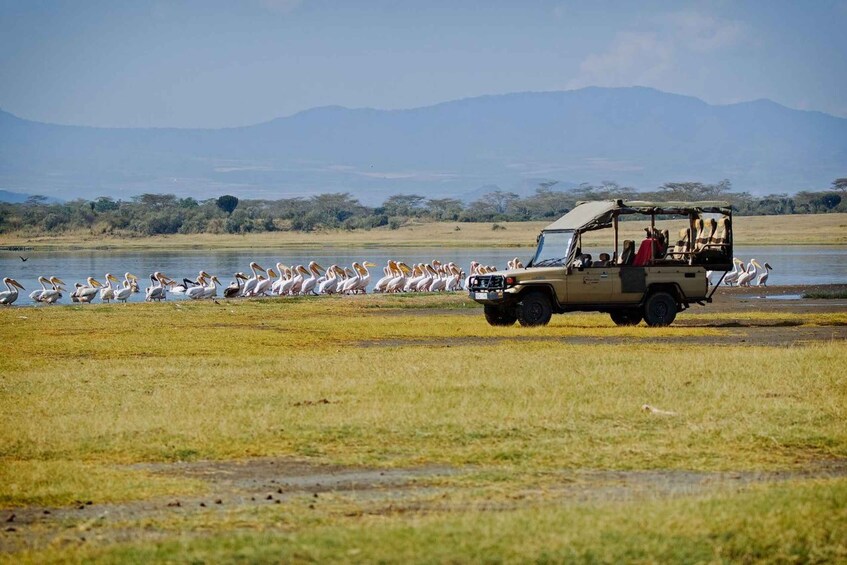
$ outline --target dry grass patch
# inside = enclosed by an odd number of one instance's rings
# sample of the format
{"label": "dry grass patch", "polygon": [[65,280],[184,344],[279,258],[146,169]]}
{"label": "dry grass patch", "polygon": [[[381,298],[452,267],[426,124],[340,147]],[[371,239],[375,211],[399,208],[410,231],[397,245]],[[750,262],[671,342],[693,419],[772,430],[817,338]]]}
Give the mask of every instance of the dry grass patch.
{"label": "dry grass patch", "polygon": [[[474,223],[440,222],[412,223],[395,230],[380,228],[369,230],[332,230],[312,232],[273,232],[244,235],[228,235],[202,234],[120,238],[81,232],[55,236],[27,237],[11,234],[0,234],[0,247],[42,249],[132,249],[145,250],[168,249],[254,249],[310,247],[318,246],[355,247],[377,246],[382,247],[532,247],[540,230],[551,222],[499,222],[504,229],[492,230],[493,223]],[[739,216],[734,218],[735,245],[785,245],[787,241],[793,244],[836,245],[847,245],[847,214],[819,214],[813,215],[755,216]],[[646,223],[642,221],[621,221],[621,239],[642,240]],[[585,245],[608,245],[611,236],[603,231],[586,235]],[[661,226],[669,229],[673,238],[683,224],[679,222],[661,222]]]}

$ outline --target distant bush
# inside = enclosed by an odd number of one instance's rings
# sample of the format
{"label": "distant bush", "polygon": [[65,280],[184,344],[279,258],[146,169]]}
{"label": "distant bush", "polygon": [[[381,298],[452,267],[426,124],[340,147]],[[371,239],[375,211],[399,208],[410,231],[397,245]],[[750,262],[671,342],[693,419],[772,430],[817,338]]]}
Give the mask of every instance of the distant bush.
{"label": "distant bush", "polygon": [[[794,195],[774,194],[759,198],[744,192],[734,192],[728,179],[712,184],[689,182],[669,182],[655,190],[642,192],[611,182],[604,182],[598,185],[584,184],[568,190],[554,191],[555,181],[541,183],[534,193],[524,196],[496,189],[469,203],[450,198],[430,199],[417,195],[393,195],[376,207],[364,206],[348,193],[325,193],[306,198],[290,198],[275,200],[241,200],[231,195],[200,201],[190,197],[180,198],[170,194],[142,194],[124,202],[104,195],[92,201],[78,200],[57,204],[48,203],[45,198],[35,197],[21,204],[0,203],[0,233],[50,234],[76,230],[133,235],[224,233],[240,234],[286,230],[309,232],[321,229],[365,230],[386,227],[391,230],[400,229],[409,219],[460,222],[492,222],[492,232],[508,229],[501,222],[554,219],[566,213],[579,201],[620,199],[659,200],[726,200],[733,206],[735,215],[775,215],[782,214],[847,212],[847,178],[839,178],[827,190],[798,192]],[[461,231],[457,224],[453,231]]]}

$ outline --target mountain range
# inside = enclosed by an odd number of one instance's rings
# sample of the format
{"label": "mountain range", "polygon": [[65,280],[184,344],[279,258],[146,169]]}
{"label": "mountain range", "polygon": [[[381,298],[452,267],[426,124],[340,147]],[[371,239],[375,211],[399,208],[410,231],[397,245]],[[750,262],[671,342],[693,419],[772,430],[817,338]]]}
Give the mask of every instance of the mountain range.
{"label": "mountain range", "polygon": [[528,195],[542,182],[557,180],[562,188],[608,180],[640,189],[653,189],[668,181],[716,182],[728,177],[736,189],[758,194],[826,189],[833,179],[847,175],[847,119],[816,112],[790,109],[768,100],[713,106],[699,99],[641,87],[588,89],[481,96],[407,110],[350,109],[336,106],[316,108],[251,126],[219,129],[176,129],[100,128],[49,124],[25,120],[0,110],[0,189],[66,199],[105,196],[124,198],[146,192],[163,192],[203,199],[227,193],[249,198],[278,198],[345,191],[372,205],[393,193],[416,193],[431,197],[469,198],[498,188]]}

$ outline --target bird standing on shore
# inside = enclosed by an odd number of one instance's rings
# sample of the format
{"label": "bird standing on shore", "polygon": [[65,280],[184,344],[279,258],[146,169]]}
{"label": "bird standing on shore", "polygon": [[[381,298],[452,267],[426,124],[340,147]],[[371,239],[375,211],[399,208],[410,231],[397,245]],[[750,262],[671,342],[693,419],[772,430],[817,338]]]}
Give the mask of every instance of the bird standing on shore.
{"label": "bird standing on shore", "polygon": [[759,276],[757,280],[757,286],[767,286],[767,281],[769,277],[770,270],[774,269],[766,261],[763,266],[757,263],[759,269],[762,269],[763,271]]}
{"label": "bird standing on shore", "polygon": [[7,277],[2,280],[7,286],[7,291],[0,292],[0,305],[4,305],[9,306],[17,300],[18,296],[18,289],[25,290],[23,286],[14,279]]}

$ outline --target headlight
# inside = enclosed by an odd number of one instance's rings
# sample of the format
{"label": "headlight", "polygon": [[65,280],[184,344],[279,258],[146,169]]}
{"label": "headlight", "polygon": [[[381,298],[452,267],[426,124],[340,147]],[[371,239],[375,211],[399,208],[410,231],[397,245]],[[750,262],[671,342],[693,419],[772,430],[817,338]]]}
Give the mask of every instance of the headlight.
{"label": "headlight", "polygon": [[512,286],[516,284],[517,282],[515,278],[516,277],[506,277],[505,282],[507,286]]}

